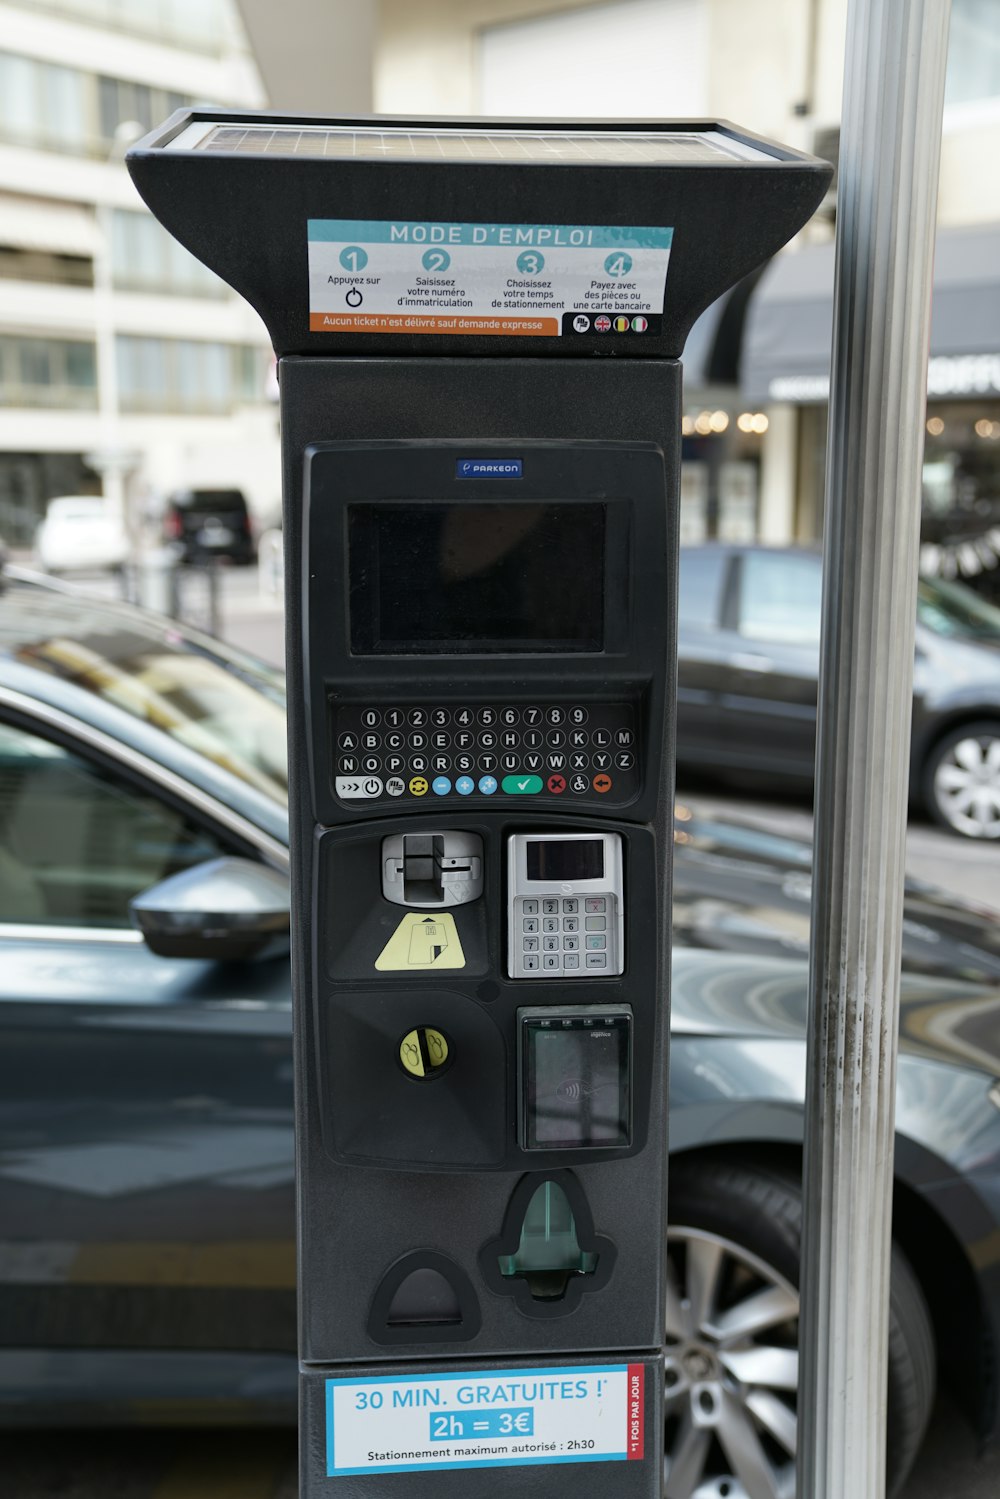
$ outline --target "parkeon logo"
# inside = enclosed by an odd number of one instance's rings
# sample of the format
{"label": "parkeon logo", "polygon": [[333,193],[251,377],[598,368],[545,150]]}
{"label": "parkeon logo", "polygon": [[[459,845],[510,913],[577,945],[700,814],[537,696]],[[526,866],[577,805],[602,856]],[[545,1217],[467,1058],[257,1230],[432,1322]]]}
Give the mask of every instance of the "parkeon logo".
{"label": "parkeon logo", "polygon": [[492,458],[463,458],[456,461],[456,477],[460,479],[522,479],[523,463],[522,459]]}

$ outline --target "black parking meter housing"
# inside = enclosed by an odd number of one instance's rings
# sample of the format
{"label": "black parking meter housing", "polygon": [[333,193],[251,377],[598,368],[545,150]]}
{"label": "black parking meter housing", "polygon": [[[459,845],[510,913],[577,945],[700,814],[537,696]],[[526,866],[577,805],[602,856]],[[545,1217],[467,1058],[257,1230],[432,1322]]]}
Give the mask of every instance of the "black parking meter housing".
{"label": "black parking meter housing", "polygon": [[683,340],[699,312],[788,240],[820,202],[831,168],[723,123],[327,120],[200,111],[180,112],[127,155],[136,187],[169,231],[259,310],[279,356],[284,487],[298,1169],[302,1494],[439,1495],[656,1496],[662,1489],[661,1337],[664,1326],[670,877],[681,386]]}

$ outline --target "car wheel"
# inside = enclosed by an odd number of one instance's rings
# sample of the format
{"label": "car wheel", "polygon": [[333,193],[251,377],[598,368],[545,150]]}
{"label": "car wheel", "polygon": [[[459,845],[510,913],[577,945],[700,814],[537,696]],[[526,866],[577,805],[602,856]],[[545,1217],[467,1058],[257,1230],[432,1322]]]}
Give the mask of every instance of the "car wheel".
{"label": "car wheel", "polygon": [[[746,1499],[750,1496],[794,1499],[797,1416],[799,1273],[802,1205],[799,1181],[778,1171],[742,1163],[695,1160],[670,1163],[667,1320],[664,1362],[665,1394],[665,1499]],[[892,1259],[888,1401],[887,1494],[897,1493],[917,1453],[934,1400],[935,1350],[929,1314],[917,1281],[896,1245]]]}
{"label": "car wheel", "polygon": [[966,838],[1000,839],[1000,722],[983,721],[963,726],[949,733],[931,749],[924,771],[924,797],[927,808],[937,822]]}

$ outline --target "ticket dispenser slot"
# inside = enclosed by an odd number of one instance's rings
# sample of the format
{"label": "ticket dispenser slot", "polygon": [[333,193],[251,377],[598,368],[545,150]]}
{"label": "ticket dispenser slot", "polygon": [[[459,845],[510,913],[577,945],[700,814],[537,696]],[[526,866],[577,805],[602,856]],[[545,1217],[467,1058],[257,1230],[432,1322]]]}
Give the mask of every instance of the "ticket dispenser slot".
{"label": "ticket dispenser slot", "polygon": [[824,196],[831,168],[727,124],[320,120],[207,109],[179,112],[127,157],[139,193],[170,231],[260,311],[278,357],[283,463],[295,1064],[302,1499],[479,1499],[660,1499],[662,1485],[670,876],[683,341],[698,315],[794,235]]}

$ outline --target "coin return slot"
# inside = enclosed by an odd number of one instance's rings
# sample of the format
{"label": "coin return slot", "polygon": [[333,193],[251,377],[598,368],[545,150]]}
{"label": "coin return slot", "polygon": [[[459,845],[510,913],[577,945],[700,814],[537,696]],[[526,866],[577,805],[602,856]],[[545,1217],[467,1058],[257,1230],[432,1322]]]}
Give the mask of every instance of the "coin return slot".
{"label": "coin return slot", "polygon": [[522,1225],[518,1250],[513,1254],[499,1256],[500,1274],[505,1277],[524,1277],[533,1300],[557,1300],[563,1298],[571,1278],[593,1274],[597,1267],[598,1255],[581,1249],[575,1218],[566,1195],[557,1182],[545,1181],[537,1188],[528,1205]]}

